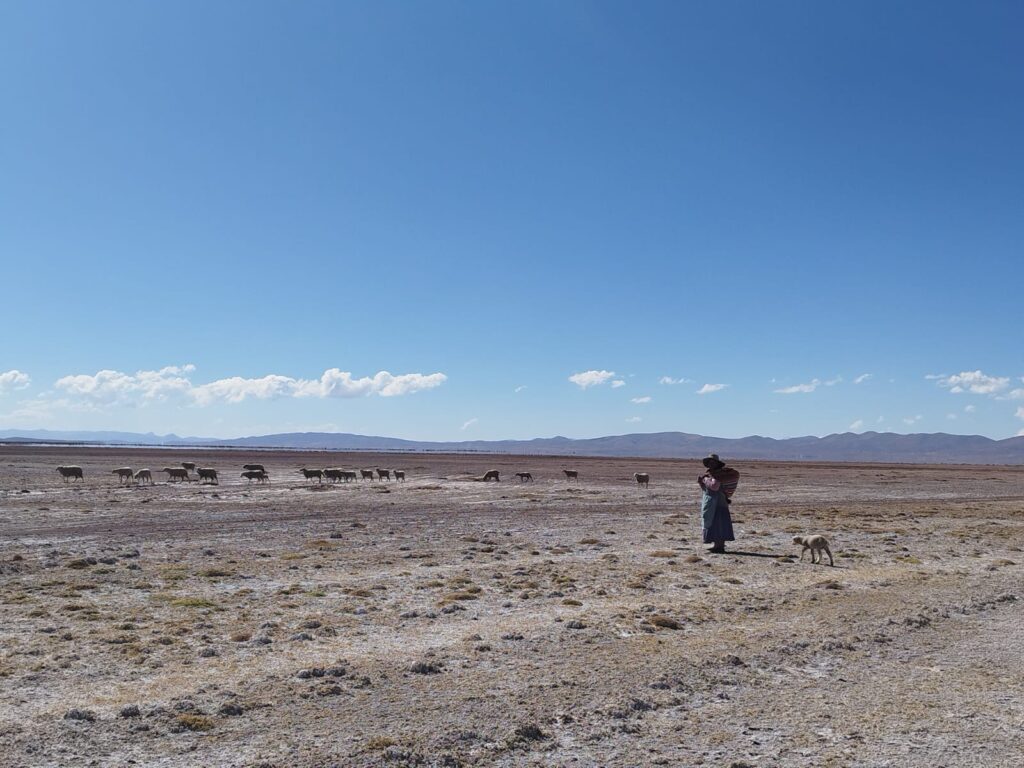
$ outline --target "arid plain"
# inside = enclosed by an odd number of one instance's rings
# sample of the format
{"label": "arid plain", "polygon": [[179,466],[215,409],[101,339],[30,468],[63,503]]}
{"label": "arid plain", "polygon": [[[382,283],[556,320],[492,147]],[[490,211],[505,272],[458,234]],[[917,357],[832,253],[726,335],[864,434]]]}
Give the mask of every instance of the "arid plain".
{"label": "arid plain", "polygon": [[[708,555],[700,542],[696,461],[460,455],[358,454],[0,446],[0,749],[4,766],[589,766],[1018,766],[1024,716],[1024,468],[736,463],[743,476],[732,508],[737,538],[729,555]],[[404,468],[407,482],[308,483],[297,470],[301,467]],[[799,562],[791,537],[822,532],[833,541],[835,568]],[[185,460],[219,469],[221,485],[167,484],[159,469]],[[154,487],[120,487],[112,468],[153,468]],[[238,475],[249,461],[267,465],[270,485],[249,484]],[[63,483],[56,465],[82,465],[84,482]],[[492,467],[502,472],[500,484],[474,481]],[[637,470],[652,474],[648,491],[631,481]],[[579,470],[579,485],[565,482],[562,467]],[[533,472],[533,483],[515,481],[517,471]]]}

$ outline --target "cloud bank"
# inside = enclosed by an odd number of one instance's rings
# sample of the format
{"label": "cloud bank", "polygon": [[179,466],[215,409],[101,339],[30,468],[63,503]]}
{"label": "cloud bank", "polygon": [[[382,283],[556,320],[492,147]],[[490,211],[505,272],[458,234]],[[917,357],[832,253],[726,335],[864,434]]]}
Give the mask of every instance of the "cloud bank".
{"label": "cloud bank", "polygon": [[318,379],[304,379],[275,374],[255,378],[231,377],[195,385],[189,375],[195,371],[195,365],[167,366],[155,371],[139,371],[133,374],[104,369],[94,374],[80,374],[62,377],[55,384],[55,388],[67,396],[107,405],[166,401],[174,397],[201,406],[207,406],[218,403],[240,403],[249,399],[265,400],[283,398],[355,398],[377,395],[383,397],[401,396],[438,387],[448,379],[444,373],[411,373],[395,375],[383,370],[372,376],[356,378],[350,373],[336,368],[327,369]]}

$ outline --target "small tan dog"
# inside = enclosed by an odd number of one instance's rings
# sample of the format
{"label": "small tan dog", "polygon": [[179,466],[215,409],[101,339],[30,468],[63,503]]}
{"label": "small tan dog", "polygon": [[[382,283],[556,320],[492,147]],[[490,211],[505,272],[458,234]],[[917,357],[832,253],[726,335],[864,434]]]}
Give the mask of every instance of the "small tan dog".
{"label": "small tan dog", "polygon": [[[812,563],[823,563],[822,554],[823,550],[828,555],[830,562],[830,566],[834,566],[834,563],[828,540],[824,536],[818,535],[813,535],[809,536],[793,536],[793,544],[800,545],[803,547],[800,558],[801,562],[807,550],[811,550],[812,556]],[[814,559],[817,554],[817,560]]]}

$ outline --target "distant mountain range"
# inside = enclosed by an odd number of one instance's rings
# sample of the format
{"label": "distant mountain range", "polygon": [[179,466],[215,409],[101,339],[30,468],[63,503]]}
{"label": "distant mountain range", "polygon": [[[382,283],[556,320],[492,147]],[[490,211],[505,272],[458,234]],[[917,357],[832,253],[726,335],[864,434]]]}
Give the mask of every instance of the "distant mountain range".
{"label": "distant mountain range", "polygon": [[341,433],[308,432],[275,434],[223,440],[208,438],[122,432],[25,430],[0,430],[1,442],[67,442],[120,445],[271,448],[338,451],[465,452],[581,456],[617,456],[679,458],[696,458],[714,452],[729,460],[740,459],[931,463],[1024,464],[1024,436],[995,440],[981,436],[945,434],[848,433],[779,439],[756,436],[737,438],[717,438],[679,432],[641,433],[585,439],[558,437],[521,440],[434,442]]}

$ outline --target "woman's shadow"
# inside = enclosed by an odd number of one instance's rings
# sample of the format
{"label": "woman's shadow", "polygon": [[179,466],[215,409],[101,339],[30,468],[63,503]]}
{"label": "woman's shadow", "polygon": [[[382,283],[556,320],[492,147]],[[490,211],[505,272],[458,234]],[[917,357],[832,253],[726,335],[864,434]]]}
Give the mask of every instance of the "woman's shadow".
{"label": "woman's shadow", "polygon": [[774,559],[787,556],[786,555],[771,553],[755,552],[727,549],[725,554],[732,555],[750,557],[756,557]]}

